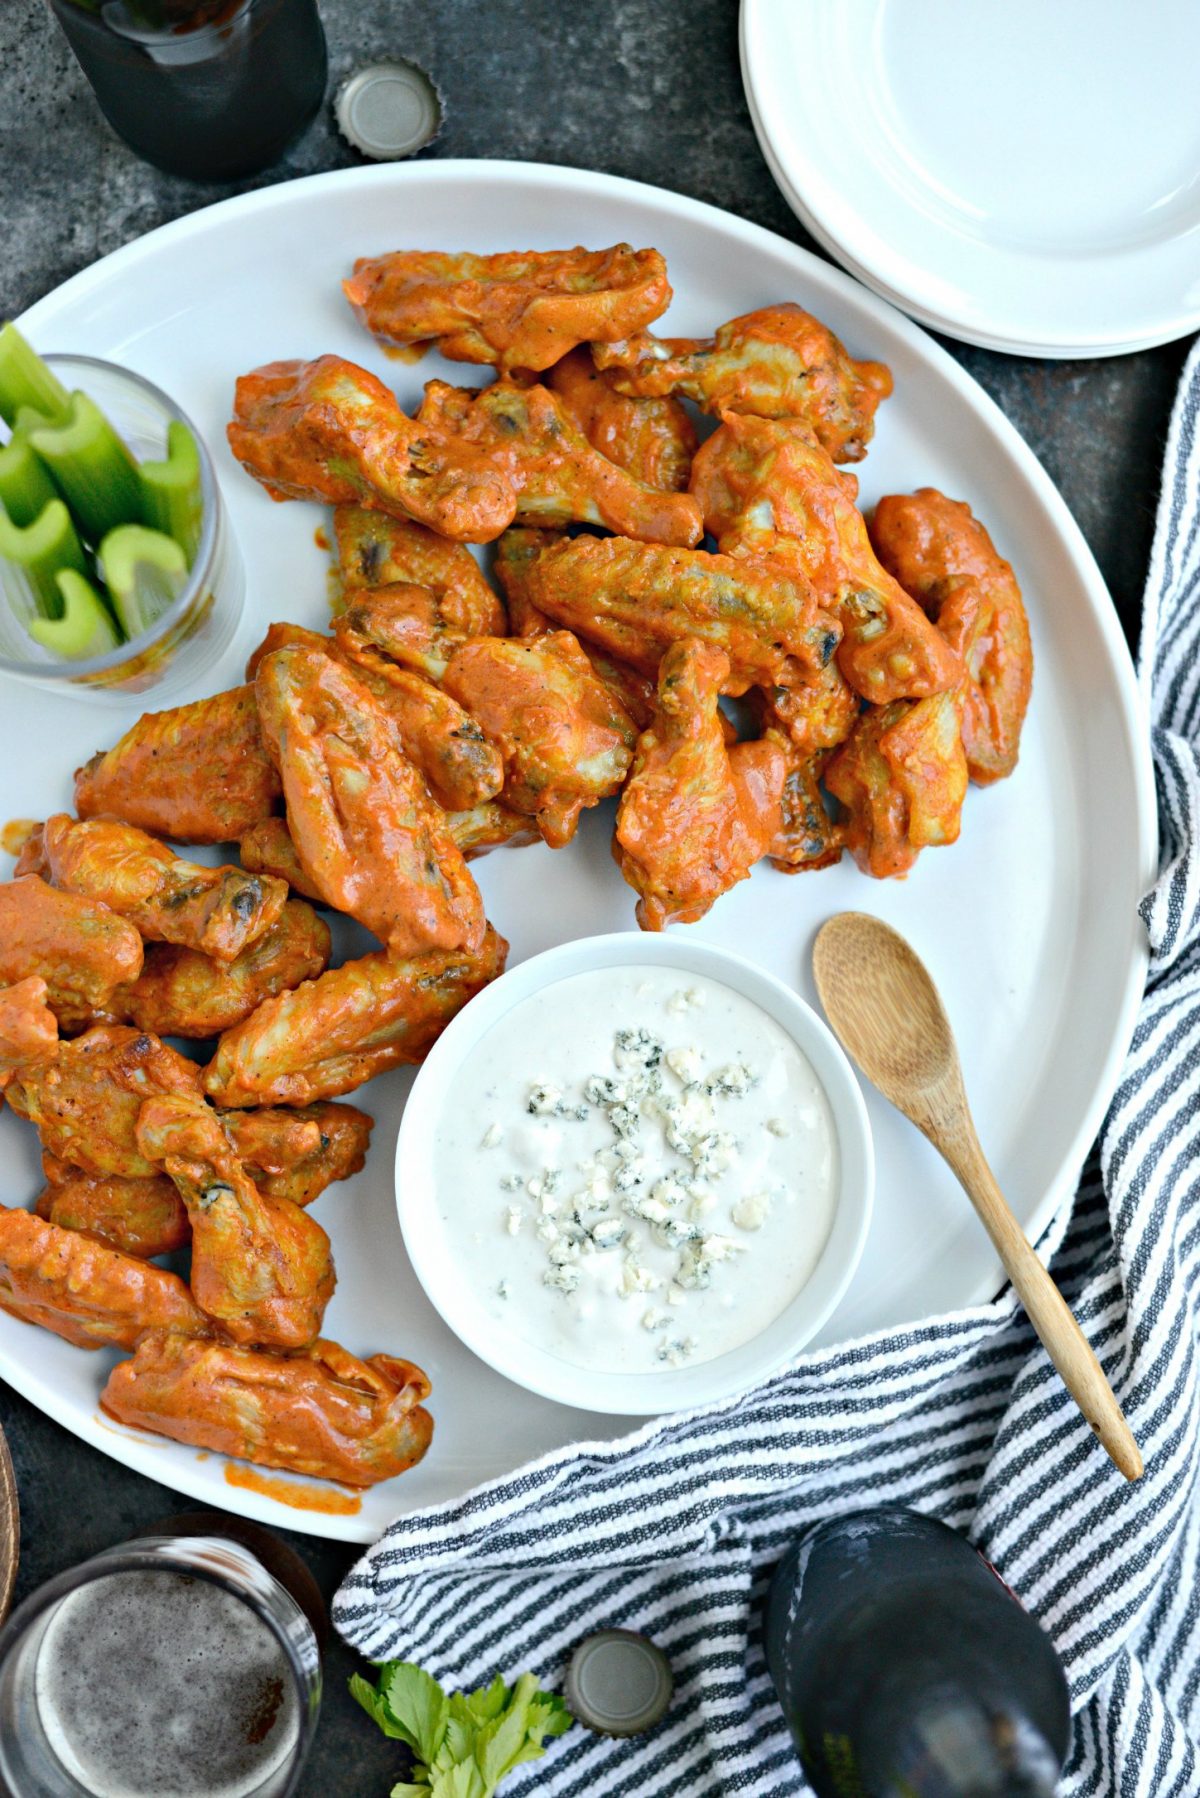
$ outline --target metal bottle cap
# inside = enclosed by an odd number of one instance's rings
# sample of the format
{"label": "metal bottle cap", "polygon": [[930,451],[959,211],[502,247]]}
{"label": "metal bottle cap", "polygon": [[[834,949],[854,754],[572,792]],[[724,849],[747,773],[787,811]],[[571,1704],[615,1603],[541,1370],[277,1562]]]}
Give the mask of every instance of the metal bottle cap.
{"label": "metal bottle cap", "polygon": [[567,1670],[564,1696],[573,1715],[587,1728],[610,1736],[625,1737],[639,1734],[658,1722],[665,1712],[673,1695],[673,1678],[667,1657],[647,1637],[627,1630],[611,1629],[588,1636],[577,1646]]}
{"label": "metal bottle cap", "polygon": [[355,71],[342,85],[335,99],[335,114],[341,134],[365,156],[378,160],[400,159],[416,153],[434,138],[442,122],[443,110],[439,93],[423,70],[409,61],[391,61],[372,64]]}

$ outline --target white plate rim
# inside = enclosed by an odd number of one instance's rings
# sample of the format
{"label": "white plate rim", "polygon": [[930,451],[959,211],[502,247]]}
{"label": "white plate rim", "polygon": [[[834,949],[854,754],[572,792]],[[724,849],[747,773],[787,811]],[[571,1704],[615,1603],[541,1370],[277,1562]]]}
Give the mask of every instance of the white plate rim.
{"label": "white plate rim", "polygon": [[[235,196],[169,222],[78,272],[25,310],[16,322],[31,331],[54,324],[55,312],[113,274],[135,271],[141,259],[178,240],[220,228],[222,220],[303,202],[302,197],[354,187],[471,182],[500,188],[529,179],[579,195],[590,190],[607,198],[668,208],[685,220],[718,225],[727,236],[793,259],[799,274],[841,290],[858,305],[877,310],[887,326],[939,372],[971,412],[981,418],[1040,501],[1086,592],[1112,676],[1124,752],[1132,779],[1139,825],[1138,842],[1127,847],[1142,891],[1157,873],[1157,802],[1145,707],[1123,632],[1102,577],[1081,530],[1040,463],[995,402],[947,352],[901,312],[807,250],[758,225],[705,202],[627,178],[550,164],[449,158],[405,165],[384,165],[331,171]],[[1144,933],[1136,916],[1130,922],[1128,960],[1117,1009],[1118,1021],[1094,1091],[1026,1228],[1036,1241],[1074,1190],[1079,1171],[1109,1103],[1132,1036],[1149,958]],[[164,1480],[195,1497],[212,1500],[210,1488],[173,1461],[167,1470],[157,1457],[172,1444],[121,1428],[96,1412],[60,1416],[56,1395],[28,1361],[18,1361],[0,1349],[0,1376],[75,1435],[151,1479]],[[249,1489],[229,1487],[220,1501],[225,1508],[276,1526],[350,1542],[371,1542],[377,1532],[356,1518],[288,1508]],[[994,1271],[963,1292],[959,1304],[968,1309],[993,1297],[1003,1277],[997,1260]],[[404,1512],[415,1517],[443,1509],[436,1504]]]}
{"label": "white plate rim", "polygon": [[802,175],[785,164],[769,126],[756,79],[758,47],[751,31],[762,31],[763,0],[739,0],[739,56],[744,93],[759,148],[784,199],[817,242],[851,274],[887,302],[924,325],[963,342],[1009,354],[1040,359],[1102,359],[1132,353],[1175,341],[1200,329],[1200,300],[1192,308],[1178,308],[1144,320],[1136,330],[1121,332],[1100,329],[1080,335],[1046,328],[1036,337],[949,316],[928,303],[918,288],[901,290],[884,278],[856,248],[850,236],[842,236],[805,193]]}

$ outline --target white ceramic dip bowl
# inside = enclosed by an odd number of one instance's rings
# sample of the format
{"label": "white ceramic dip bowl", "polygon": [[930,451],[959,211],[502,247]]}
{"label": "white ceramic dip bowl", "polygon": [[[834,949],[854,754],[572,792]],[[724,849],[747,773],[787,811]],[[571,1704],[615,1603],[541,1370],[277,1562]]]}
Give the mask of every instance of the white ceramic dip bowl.
{"label": "white ceramic dip bowl", "polygon": [[[863,1250],[871,1212],[875,1163],[866,1109],[850,1065],[827,1027],[793,991],[746,959],[679,935],[629,932],[589,938],[556,947],[519,964],[476,996],[443,1033],[418,1071],[402,1120],[397,1144],[396,1185],[399,1220],[413,1268],[433,1305],[466,1346],[501,1374],[551,1400],[608,1414],[650,1415],[708,1404],[750,1388],[789,1362],[824,1325],[847,1288]],[[531,1341],[529,1327],[519,1328],[528,1301],[547,1295],[514,1288],[502,1306],[488,1301],[474,1274],[464,1278],[464,1243],[472,1230],[500,1275],[504,1270],[506,1194],[496,1177],[502,1164],[490,1142],[501,1133],[463,1074],[478,1048],[514,1009],[578,975],[645,969],[648,979],[663,971],[684,989],[695,977],[718,983],[766,1015],[768,1038],[779,1029],[800,1049],[823,1095],[832,1139],[832,1199],[827,1234],[803,1283],[775,1314],[724,1353],[629,1371],[606,1369],[604,1345],[599,1342],[594,1366]],[[452,1122],[471,1133],[470,1174],[478,1168],[478,1185],[448,1180],[442,1172],[445,1136]],[[536,1229],[539,1208],[521,1191],[514,1193],[523,1228]],[[527,1068],[517,1071],[530,1082],[547,1078],[534,1043]],[[663,1298],[662,1290],[628,1300],[642,1316]],[[788,1121],[772,1119],[784,1141],[771,1146],[775,1155],[788,1150]],[[707,1291],[687,1294],[687,1313],[708,1301]],[[748,1234],[736,1249],[748,1262],[757,1240]]]}

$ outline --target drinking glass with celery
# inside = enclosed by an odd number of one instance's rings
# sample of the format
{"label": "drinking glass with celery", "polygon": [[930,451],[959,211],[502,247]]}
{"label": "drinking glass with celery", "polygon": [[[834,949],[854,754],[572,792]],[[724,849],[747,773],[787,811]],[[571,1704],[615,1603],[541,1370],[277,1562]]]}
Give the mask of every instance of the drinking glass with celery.
{"label": "drinking glass with celery", "polygon": [[27,625],[30,636],[60,660],[97,657],[146,632],[183,591],[200,542],[203,509],[198,445],[186,424],[171,421],[163,460],[138,462],[95,402],[82,392],[70,393],[11,323],[0,328],[0,414],[12,433],[0,450],[0,557],[22,571],[37,606]]}

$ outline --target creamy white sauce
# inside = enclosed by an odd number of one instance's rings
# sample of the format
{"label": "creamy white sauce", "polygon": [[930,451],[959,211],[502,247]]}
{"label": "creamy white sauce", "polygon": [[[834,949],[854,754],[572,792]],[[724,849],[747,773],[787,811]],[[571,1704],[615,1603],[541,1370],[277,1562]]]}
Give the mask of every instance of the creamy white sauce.
{"label": "creamy white sauce", "polygon": [[641,1373],[706,1362],[752,1339],[784,1310],[809,1279],[830,1232],[837,1182],[836,1132],[824,1090],[799,1046],[763,1009],[720,982],[666,968],[631,966],[576,975],[529,997],[494,1025],[464,1061],[455,1085],[454,1107],[439,1124],[433,1152],[437,1203],[462,1277],[485,1312],[532,1345],[595,1371]]}

